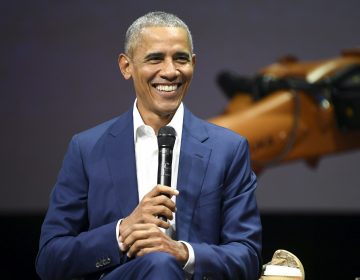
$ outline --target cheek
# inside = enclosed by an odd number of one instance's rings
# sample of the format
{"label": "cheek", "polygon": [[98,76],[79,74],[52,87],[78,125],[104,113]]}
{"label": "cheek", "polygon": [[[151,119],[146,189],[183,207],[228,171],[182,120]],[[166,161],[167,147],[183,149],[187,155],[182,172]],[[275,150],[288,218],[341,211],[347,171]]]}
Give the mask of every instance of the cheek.
{"label": "cheek", "polygon": [[156,75],[159,71],[158,67],[160,66],[154,65],[149,65],[147,66],[142,68],[141,71],[140,73],[139,71],[139,75],[143,81],[151,81]]}
{"label": "cheek", "polygon": [[192,78],[193,76],[193,69],[192,65],[191,67],[189,66],[188,68],[184,69],[184,72],[183,70],[184,75],[189,82]]}
{"label": "cheek", "polygon": [[150,86],[150,82],[148,76],[143,73],[137,73],[137,75],[134,75],[133,78],[135,88],[141,89],[140,88],[144,89]]}

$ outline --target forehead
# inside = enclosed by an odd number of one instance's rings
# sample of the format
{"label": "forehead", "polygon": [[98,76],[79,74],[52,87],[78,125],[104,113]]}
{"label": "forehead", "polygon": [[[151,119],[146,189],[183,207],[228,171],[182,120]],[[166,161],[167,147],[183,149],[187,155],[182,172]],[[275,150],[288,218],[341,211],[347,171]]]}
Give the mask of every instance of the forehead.
{"label": "forehead", "polygon": [[134,55],[142,55],[153,52],[171,52],[173,51],[177,52],[179,51],[184,52],[191,53],[190,43],[187,32],[184,28],[178,27],[147,27],[142,30],[140,34],[139,39],[134,47],[133,52]]}

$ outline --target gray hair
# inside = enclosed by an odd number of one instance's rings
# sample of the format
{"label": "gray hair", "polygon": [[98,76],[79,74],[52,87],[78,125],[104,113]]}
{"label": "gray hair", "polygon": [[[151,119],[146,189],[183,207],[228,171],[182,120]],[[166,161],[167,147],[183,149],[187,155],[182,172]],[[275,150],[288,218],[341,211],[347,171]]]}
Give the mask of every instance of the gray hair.
{"label": "gray hair", "polygon": [[125,54],[131,56],[133,50],[140,36],[142,30],[147,27],[179,27],[185,29],[188,35],[189,42],[190,44],[191,52],[193,52],[193,42],[191,33],[188,27],[180,18],[173,14],[169,13],[158,11],[148,13],[134,21],[128,29],[126,33],[125,40],[124,48]]}

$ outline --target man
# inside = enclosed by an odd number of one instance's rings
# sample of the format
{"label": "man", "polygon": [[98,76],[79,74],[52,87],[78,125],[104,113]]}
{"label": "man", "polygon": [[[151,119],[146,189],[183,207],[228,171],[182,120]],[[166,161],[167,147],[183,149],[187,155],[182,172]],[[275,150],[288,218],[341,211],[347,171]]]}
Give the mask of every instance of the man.
{"label": "man", "polygon": [[[119,56],[119,67],[124,78],[133,80],[136,96],[135,104],[129,111],[117,118],[74,136],[71,142],[56,184],[52,192],[48,211],[42,227],[39,252],[36,265],[39,275],[44,279],[62,279],[78,277],[89,279],[186,279],[257,279],[260,265],[261,239],[261,226],[254,193],[256,185],[256,179],[250,168],[248,146],[243,138],[230,131],[205,122],[192,115],[182,102],[192,78],[195,60],[190,32],[186,24],[174,15],[161,12],[152,12],[138,19],[128,28],[125,41],[125,52]],[[174,127],[176,134],[172,167],[172,187],[157,185],[157,133],[165,124]],[[167,221],[161,220],[161,216],[166,217]]]}

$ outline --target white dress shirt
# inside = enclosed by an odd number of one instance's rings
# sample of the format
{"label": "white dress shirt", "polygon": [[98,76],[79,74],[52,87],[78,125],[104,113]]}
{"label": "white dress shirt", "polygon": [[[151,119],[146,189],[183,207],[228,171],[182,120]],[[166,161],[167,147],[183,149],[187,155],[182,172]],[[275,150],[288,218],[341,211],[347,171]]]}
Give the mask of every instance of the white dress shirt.
{"label": "white dress shirt", "polygon": [[[136,166],[139,201],[155,186],[157,185],[158,161],[158,143],[156,134],[152,127],[145,124],[142,119],[136,105],[137,100],[135,100],[133,111],[134,136],[135,150]],[[172,161],[172,170],[171,187],[176,188],[177,184],[178,173],[182,131],[183,124],[184,110],[182,102],[168,125],[173,127],[176,132],[176,138],[173,150]],[[189,258],[183,269],[188,273],[193,274],[194,270],[195,258],[192,246],[186,242],[179,241],[186,245],[189,253]],[[165,232],[174,239],[176,230],[175,217],[175,213],[173,220],[170,221],[171,228]],[[121,220],[118,223],[116,230],[117,237],[119,237],[119,227]],[[122,250],[122,245],[119,240],[119,246]],[[175,203],[175,196],[172,197]]]}
{"label": "white dress shirt", "polygon": [[[137,108],[135,102],[133,109],[134,133],[135,153],[136,159],[137,181],[138,185],[139,201],[141,201],[144,195],[148,193],[157,184],[158,162],[158,143],[156,134],[151,126],[145,125]],[[172,171],[171,186],[176,189],[177,183],[178,171],[181,141],[183,121],[184,111],[183,104],[181,103],[177,111],[168,125],[173,127],[176,132],[176,138],[173,150],[172,161]],[[176,199],[174,195],[172,199]]]}

